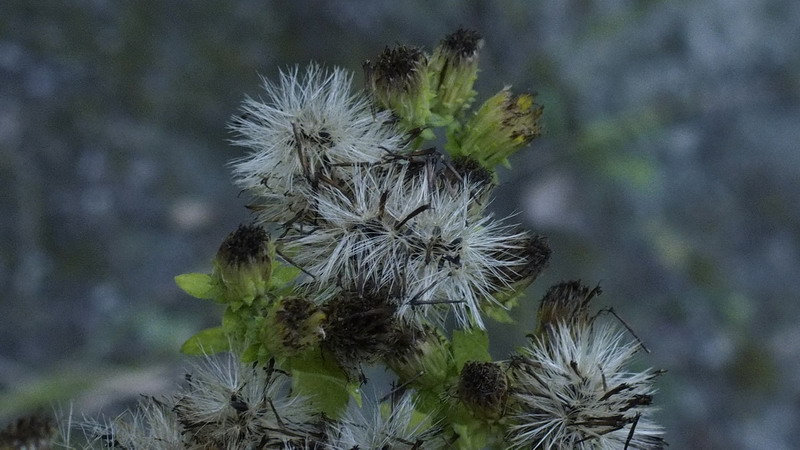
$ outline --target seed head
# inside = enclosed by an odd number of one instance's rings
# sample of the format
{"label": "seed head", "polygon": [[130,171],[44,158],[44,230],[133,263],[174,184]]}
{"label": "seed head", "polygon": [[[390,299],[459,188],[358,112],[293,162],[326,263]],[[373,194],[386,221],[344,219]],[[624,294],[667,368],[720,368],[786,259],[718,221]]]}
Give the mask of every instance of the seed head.
{"label": "seed head", "polygon": [[249,149],[250,153],[232,163],[235,183],[255,197],[253,208],[262,222],[285,222],[303,216],[310,206],[308,202],[310,193],[321,180],[348,180],[348,171],[343,167],[356,163],[376,163],[389,151],[396,151],[404,138],[391,123],[391,114],[387,112],[376,112],[367,96],[351,92],[351,75],[342,69],[325,70],[313,63],[303,72],[296,68],[281,74],[278,82],[264,81],[265,100],[246,98],[243,108],[244,114],[233,121],[231,127],[238,137],[234,142]]}
{"label": "seed head", "polygon": [[653,410],[650,406],[654,391],[653,380],[661,373],[649,370],[639,373],[629,372],[627,366],[639,346],[623,341],[623,335],[609,326],[591,323],[569,324],[560,322],[546,330],[546,337],[534,339],[511,360],[513,387],[509,402],[511,406],[511,427],[507,438],[515,447],[528,448],[620,449],[626,447],[640,449],[660,448],[664,445],[661,428],[653,423],[650,417]]}

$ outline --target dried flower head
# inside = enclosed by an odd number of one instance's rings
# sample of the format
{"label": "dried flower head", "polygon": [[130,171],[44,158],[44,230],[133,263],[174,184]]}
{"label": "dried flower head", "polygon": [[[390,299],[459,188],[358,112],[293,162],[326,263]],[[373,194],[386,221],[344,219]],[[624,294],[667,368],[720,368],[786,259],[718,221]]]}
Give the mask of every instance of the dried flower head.
{"label": "dried flower head", "polygon": [[499,418],[504,412],[509,390],[508,379],[502,367],[498,363],[488,362],[470,361],[465,364],[460,374],[457,389],[458,398],[471,409],[474,414],[480,417],[493,418]]}
{"label": "dried flower head", "polygon": [[175,413],[172,409],[171,399],[158,399],[151,397],[146,397],[140,401],[138,407],[133,411],[128,411],[112,419],[103,422],[95,421],[87,421],[82,426],[89,441],[87,448],[145,448],[157,450],[174,450],[188,448],[193,448],[185,443],[182,428]]}
{"label": "dried flower head", "polygon": [[246,448],[279,445],[294,441],[302,441],[315,432],[315,422],[311,407],[304,397],[288,395],[288,387],[284,381],[274,377],[270,370],[251,366],[237,361],[235,355],[219,358],[207,358],[203,365],[198,365],[192,375],[187,377],[187,385],[176,397],[174,411],[189,443],[200,448]]}
{"label": "dried flower head", "polygon": [[323,348],[330,350],[344,367],[350,367],[362,362],[373,362],[388,352],[396,335],[397,318],[395,314],[396,308],[386,297],[378,295],[363,295],[349,291],[342,291],[339,295],[327,302],[323,308],[326,316],[322,325],[325,337],[322,342]]}
{"label": "dried flower head", "polygon": [[591,300],[602,293],[599,285],[593,289],[584,285],[578,280],[574,280],[560,283],[549,288],[541,301],[537,315],[537,325],[534,335],[542,337],[550,327],[556,326],[560,322],[571,324],[578,324],[585,323],[591,320],[589,309]]}
{"label": "dried flower head", "polygon": [[298,223],[280,242],[283,247],[303,269],[315,277],[308,284],[315,292],[333,285],[358,292],[380,293],[398,300],[398,315],[405,318],[442,321],[448,311],[453,311],[460,326],[471,324],[483,327],[481,312],[486,304],[496,304],[493,295],[524,278],[533,278],[546,264],[550,252],[544,241],[482,214],[485,205],[478,202],[488,187],[483,179],[473,181],[469,177],[453,180],[443,176],[440,170],[429,168],[416,172],[405,164],[356,169],[347,190],[323,185],[314,195],[318,220],[313,224]]}
{"label": "dried flower head", "polygon": [[[366,405],[362,408],[350,407],[345,416],[339,423],[333,424],[327,429],[327,448],[333,450],[374,449],[409,450],[423,450],[427,448],[442,448],[431,444],[438,430],[432,423],[430,416],[416,412],[412,395],[409,392],[396,401],[381,405]],[[366,408],[373,410],[365,413]]]}
{"label": "dried flower head", "polygon": [[513,387],[510,398],[512,425],[507,438],[516,448],[633,449],[654,449],[663,447],[662,429],[653,423],[650,416],[653,410],[650,406],[655,389],[652,382],[661,372],[648,370],[640,373],[628,371],[627,366],[638,348],[637,344],[625,343],[623,334],[609,326],[591,323],[571,324],[561,322],[547,330],[546,337],[536,338],[512,360]]}
{"label": "dried flower head", "polygon": [[333,180],[347,177],[347,171],[339,166],[355,163],[376,162],[389,151],[396,151],[403,141],[402,135],[391,123],[391,114],[387,112],[376,112],[365,95],[351,93],[351,75],[341,69],[326,70],[312,64],[302,74],[297,68],[281,74],[278,83],[265,81],[266,100],[246,99],[243,108],[244,114],[233,122],[232,128],[240,137],[234,142],[249,149],[252,153],[232,163],[236,184],[253,195],[257,203],[253,207],[263,222],[284,222],[303,214],[307,208],[310,190],[320,179]]}

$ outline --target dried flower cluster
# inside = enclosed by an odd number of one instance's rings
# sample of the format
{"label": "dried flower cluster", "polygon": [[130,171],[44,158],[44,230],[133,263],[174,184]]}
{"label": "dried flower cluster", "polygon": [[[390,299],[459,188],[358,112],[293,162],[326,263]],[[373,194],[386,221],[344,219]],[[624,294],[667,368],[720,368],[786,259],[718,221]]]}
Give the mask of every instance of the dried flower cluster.
{"label": "dried flower cluster", "polygon": [[366,95],[350,94],[349,76],[337,68],[328,73],[313,64],[302,74],[295,71],[282,75],[280,86],[267,83],[268,103],[246,102],[246,115],[235,122],[233,127],[241,136],[238,142],[252,150],[248,156],[233,164],[237,183],[254,196],[258,222],[283,229],[276,243],[291,261],[311,276],[303,284],[311,297],[321,304],[342,290],[390,298],[401,318],[409,320],[442,322],[446,311],[453,310],[460,326],[483,326],[481,311],[487,304],[497,303],[494,295],[524,278],[536,276],[546,262],[550,252],[544,240],[493,219],[484,213],[492,183],[492,174],[470,164],[445,162],[444,156],[432,149],[419,151],[409,147],[408,137],[391,124],[389,111],[374,112]]}
{"label": "dried flower cluster", "polygon": [[[136,414],[88,427],[94,442],[122,448],[204,449],[217,448],[345,449],[622,448],[650,449],[663,447],[662,430],[652,422],[653,381],[660,371],[629,372],[628,366],[640,345],[590,311],[590,301],[600,292],[573,281],[552,287],[542,300],[528,346],[499,362],[489,356],[485,318],[511,323],[509,311],[546,266],[551,252],[545,239],[486,213],[496,181],[495,167],[539,135],[542,109],[529,94],[513,95],[507,87],[470,112],[482,39],[475,31],[460,30],[444,39],[431,55],[412,47],[387,48],[375,61],[365,63],[368,92],[353,92],[349,72],[314,65],[282,73],[277,82],[265,81],[264,99],[247,99],[232,128],[247,154],[232,163],[235,183],[252,197],[253,225],[241,226],[222,243],[211,274],[184,274],[175,279],[187,293],[226,305],[221,326],[201,331],[184,345],[183,352],[200,355],[233,350],[236,359],[211,359],[195,371],[179,393],[165,399],[147,399]],[[366,401],[361,409],[362,364],[383,364],[396,374],[396,386],[383,401]],[[422,144],[443,131],[446,153]],[[444,328],[452,316],[455,330]]]}

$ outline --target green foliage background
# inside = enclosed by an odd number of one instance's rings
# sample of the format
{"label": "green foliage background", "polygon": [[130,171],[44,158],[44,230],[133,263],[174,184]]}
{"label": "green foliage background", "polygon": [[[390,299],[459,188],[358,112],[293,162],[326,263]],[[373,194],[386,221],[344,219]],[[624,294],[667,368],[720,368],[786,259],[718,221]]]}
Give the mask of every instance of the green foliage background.
{"label": "green foliage background", "polygon": [[74,399],[76,411],[113,413],[139,394],[171,390],[179,378],[177,349],[194,331],[218,324],[219,308],[182,295],[172,280],[179,273],[208,271],[218,244],[247,216],[224,164],[240,152],[227,144],[226,124],[245,94],[259,95],[259,74],[271,78],[280,68],[313,60],[357,70],[387,44],[398,42],[434,46],[438,38],[460,26],[476,27],[486,37],[477,89],[479,103],[510,82],[516,91],[535,90],[544,106],[545,136],[511,159],[513,170],[503,172],[494,207],[500,216],[514,211],[528,229],[550,236],[554,260],[514,313],[520,328],[493,336],[492,354],[502,358],[533,324],[536,304],[547,285],[568,277],[603,283],[605,293],[597,303],[614,307],[653,351],[641,363],[670,370],[660,382],[661,421],[674,448],[786,448],[799,439],[800,351],[796,281],[800,268],[800,104],[800,43],[795,37],[800,5],[790,0],[614,1],[349,1],[71,2],[7,0],[0,4],[0,355],[0,422],[29,409]]}

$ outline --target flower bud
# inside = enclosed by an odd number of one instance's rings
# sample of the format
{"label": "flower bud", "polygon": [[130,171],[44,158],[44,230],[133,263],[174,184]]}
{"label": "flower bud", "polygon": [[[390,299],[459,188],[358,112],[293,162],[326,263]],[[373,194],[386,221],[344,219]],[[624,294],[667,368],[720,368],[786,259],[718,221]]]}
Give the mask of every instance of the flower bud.
{"label": "flower bud", "polygon": [[540,304],[537,316],[537,325],[534,335],[538,337],[543,337],[548,329],[560,322],[568,324],[584,324],[590,321],[588,307],[592,298],[601,293],[599,286],[593,289],[581,284],[580,281],[570,281],[560,283],[549,288]]}
{"label": "flower bud", "polygon": [[509,392],[509,385],[507,377],[503,370],[498,364],[491,362],[470,361],[465,364],[461,372],[457,388],[457,394],[460,400],[469,407],[476,416],[487,418],[498,418],[503,415]]}
{"label": "flower bud", "polygon": [[447,340],[438,330],[426,326],[420,329],[406,329],[400,334],[403,338],[397,340],[395,348],[386,355],[386,363],[398,376],[402,382],[408,382],[422,390],[436,390],[440,388],[448,376],[452,365],[452,360]]}
{"label": "flower bud", "polygon": [[542,107],[534,103],[534,96],[530,94],[514,95],[506,88],[494,96],[488,99],[466,125],[450,134],[446,148],[452,157],[465,156],[475,160],[488,169],[492,170],[500,163],[508,165],[507,157],[530,142],[541,134],[541,128],[539,121],[543,111]]}
{"label": "flower bud", "polygon": [[367,61],[364,65],[368,85],[377,99],[384,107],[393,111],[399,118],[403,127],[408,130],[420,127],[426,127],[431,114],[430,103],[433,95],[428,82],[428,58],[419,48],[403,46],[392,48],[387,47],[374,63]]}
{"label": "flower bud", "polygon": [[428,68],[430,76],[432,88],[436,94],[431,110],[442,118],[444,125],[452,121],[454,117],[469,106],[476,94],[473,87],[478,71],[478,53],[483,44],[482,36],[475,31],[462,28],[447,36],[434,51]]}
{"label": "flower bud", "polygon": [[295,355],[306,349],[319,343],[324,335],[321,324],[325,316],[318,306],[309,300],[298,297],[284,297],[272,305],[262,328],[262,344],[268,347],[270,354],[276,356],[288,356]]}
{"label": "flower bud", "polygon": [[218,250],[214,263],[214,271],[212,276],[223,292],[223,301],[230,303],[236,303],[240,302],[250,305],[256,297],[264,294],[271,275],[274,248],[267,233],[262,227],[240,225],[238,229],[227,237]]}

